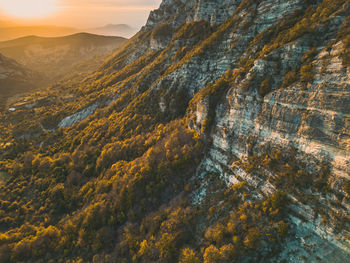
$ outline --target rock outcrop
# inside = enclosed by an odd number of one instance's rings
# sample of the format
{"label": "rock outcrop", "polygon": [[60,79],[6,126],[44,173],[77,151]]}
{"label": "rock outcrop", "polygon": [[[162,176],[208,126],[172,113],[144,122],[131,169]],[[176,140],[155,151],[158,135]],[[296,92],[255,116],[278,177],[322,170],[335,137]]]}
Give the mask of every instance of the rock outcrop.
{"label": "rock outcrop", "polygon": [[[246,3],[248,1],[198,1],[163,1],[159,9],[151,13],[145,30],[149,30],[160,24],[165,23],[175,28],[185,23],[203,21],[218,28],[215,34],[208,38],[215,44],[207,50],[203,44],[194,52],[180,61],[168,75],[153,83],[152,88],[161,90],[167,85],[168,90],[183,88],[192,96],[205,87],[219,78],[228,70],[237,71],[246,70],[246,74],[236,79],[215,105],[211,105],[209,97],[205,97],[198,101],[191,126],[200,131],[214,112],[211,129],[206,135],[207,140],[213,140],[206,158],[202,164],[199,174],[214,172],[228,178],[228,182],[252,181],[252,191],[274,192],[277,188],[262,182],[266,179],[257,179],[265,173],[255,172],[242,176],[242,170],[232,170],[232,164],[238,158],[244,160],[250,156],[266,154],[269,149],[278,148],[283,150],[296,149],[296,160],[305,163],[305,169],[311,173],[319,173],[319,167],[323,165],[330,167],[329,186],[342,197],[345,193],[341,186],[350,179],[350,67],[342,59],[342,54],[350,51],[344,47],[349,44],[339,36],[339,32],[349,26],[349,1],[338,2],[340,9],[326,19],[314,20],[311,31],[296,32],[304,21],[297,23],[293,20],[305,7],[305,1],[265,1]],[[298,214],[306,213],[308,223],[306,227],[293,217],[296,240],[289,239],[285,250],[278,259],[297,263],[301,255],[313,261],[345,262],[349,252],[349,227],[336,231],[320,226],[321,217],[327,215],[330,210],[345,219],[349,219],[349,202],[329,194],[325,200],[315,195],[316,202],[308,207],[309,212],[295,199]],[[289,32],[297,34],[287,42],[282,37],[272,40],[273,31],[289,23],[296,23]],[[290,71],[300,75],[308,62],[310,79],[288,83],[286,79]],[[308,236],[312,236],[310,243],[317,247],[322,245],[323,252],[316,249],[308,253],[302,248],[309,242],[299,241]],[[314,6],[309,8],[316,18],[322,8],[327,9],[321,1],[315,1]],[[259,90],[263,80],[268,80],[269,89],[266,93]],[[160,111],[172,106],[161,101]],[[336,228],[336,218],[331,215],[331,220]],[[314,18],[303,13],[305,20]],[[331,204],[339,203],[340,207],[336,208]],[[208,187],[204,181],[201,187]],[[290,256],[294,250],[296,256]]]}
{"label": "rock outcrop", "polygon": [[[64,225],[69,220],[85,223],[86,219],[109,215],[95,226],[99,233],[113,231],[113,254],[107,248],[100,253],[101,244],[92,245],[97,261],[108,256],[128,261],[153,262],[176,262],[184,251],[195,260],[197,254],[204,260],[210,253],[226,259],[234,254],[242,262],[347,262],[350,254],[350,154],[350,4],[348,0],[286,1],[260,0],[164,0],[159,9],[152,12],[145,27],[93,74],[85,78],[60,83],[50,91],[41,95],[51,103],[38,104],[28,111],[24,109],[19,113],[24,118],[34,120],[32,125],[38,129],[45,121],[53,128],[62,127],[51,134],[43,134],[41,138],[47,155],[54,154],[68,160],[67,173],[71,179],[69,184],[58,168],[57,182],[62,182],[50,192],[64,196],[66,186],[76,185],[83,197],[80,204],[71,204],[72,210],[58,221]],[[86,225],[70,240],[72,247],[89,246]],[[188,238],[183,235],[186,223],[193,231]],[[26,122],[13,122],[23,129]],[[176,219],[185,209],[183,221]],[[71,95],[69,99],[63,99],[63,92]],[[177,205],[185,202],[186,209]],[[8,113],[8,121],[15,114]],[[62,165],[57,161],[51,165]]]}

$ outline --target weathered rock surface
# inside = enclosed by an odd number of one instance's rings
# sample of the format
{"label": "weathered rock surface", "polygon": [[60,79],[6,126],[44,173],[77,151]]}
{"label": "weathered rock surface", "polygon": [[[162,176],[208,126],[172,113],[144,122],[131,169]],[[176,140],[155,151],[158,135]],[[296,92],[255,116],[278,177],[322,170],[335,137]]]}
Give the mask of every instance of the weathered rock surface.
{"label": "weathered rock surface", "polygon": [[[350,7],[348,1],[335,1],[336,8],[328,13],[323,1],[281,0],[244,1],[214,0],[164,0],[158,10],[152,12],[145,27],[127,45],[122,51],[105,63],[95,77],[101,84],[91,90],[107,88],[108,92],[95,93],[102,97],[121,98],[117,107],[106,108],[106,112],[123,108],[123,95],[138,98],[139,94],[153,103],[148,110],[154,115],[154,110],[167,120],[188,116],[190,128],[197,129],[207,143],[206,155],[193,179],[199,182],[193,196],[193,204],[200,204],[211,186],[206,176],[214,174],[224,179],[228,185],[246,181],[254,199],[261,199],[279,190],[277,179],[284,180],[284,174],[260,163],[248,172],[243,164],[253,157],[268,156],[269,151],[275,150],[292,155],[298,169],[293,172],[296,179],[299,172],[306,177],[321,174],[322,169],[327,168],[326,191],[312,191],[308,188],[292,186],[288,194],[290,201],[288,218],[292,231],[281,246],[279,255],[271,255],[268,246],[262,248],[261,255],[270,262],[347,262],[350,253],[349,232],[349,193],[345,192],[343,185],[350,180],[350,68],[344,58],[347,44],[344,35],[348,34]],[[81,100],[81,111],[72,110],[57,126],[68,127],[86,118],[95,112],[97,106]]]}
{"label": "weathered rock surface", "polygon": [[[331,188],[339,190],[339,185],[350,178],[350,68],[342,63],[341,54],[344,43],[337,38],[337,34],[349,14],[347,2],[342,7],[343,13],[331,16],[326,24],[315,28],[317,35],[304,34],[292,41],[272,50],[261,57],[255,60],[247,75],[232,86],[215,108],[215,120],[209,136],[213,142],[206,159],[202,165],[199,174],[215,171],[228,178],[229,183],[248,181],[253,188],[258,188],[267,194],[275,191],[275,187],[255,178],[258,174],[246,175],[242,177],[242,171],[231,172],[233,158],[245,159],[248,155],[261,154],[268,148],[297,149],[298,153],[297,158],[306,162],[308,172],[315,172],[320,164],[330,165],[332,177],[329,181]],[[215,39],[215,47],[195,54],[188,60],[183,60],[176,69],[160,80],[153,83],[152,88],[160,90],[167,86],[169,90],[185,88],[191,96],[218,78],[229,69],[239,69],[240,60],[245,57],[253,58],[250,52],[258,52],[263,47],[254,41],[259,34],[280,24],[299,10],[304,9],[304,1],[263,1],[252,3],[248,9],[239,1],[175,1],[167,0],[162,3],[159,9],[152,12],[144,30],[149,30],[164,22],[175,28],[186,22],[200,21],[204,20],[213,25],[220,25],[235,17],[234,22],[221,32],[221,36]],[[320,225],[320,215],[308,218],[306,223],[302,223],[293,217],[295,236],[287,241],[286,248],[277,259],[289,262],[300,262],[302,256],[309,262],[346,262],[350,251],[348,229],[338,232]],[[317,51],[311,61],[314,71],[312,80],[307,83],[296,83],[282,87],[283,79],[287,71],[302,64],[303,56],[313,48]],[[197,103],[193,126],[200,130],[209,115],[211,105],[207,97]],[[255,79],[261,79],[271,77],[271,92],[262,98],[255,87],[260,84]],[[333,207],[328,201],[323,211],[334,210],[349,220],[349,209],[345,207],[341,209]],[[206,183],[203,182],[202,189],[195,197],[196,204],[205,192]],[[311,212],[324,201],[320,199],[308,207]],[[170,105],[160,101],[160,109],[163,113]],[[297,211],[302,212],[306,209],[296,200]],[[305,249],[308,235],[313,249]],[[333,196],[330,200],[337,201]],[[321,4],[315,0],[315,5]]]}
{"label": "weathered rock surface", "polygon": [[85,119],[89,116],[94,113],[98,106],[98,104],[96,103],[74,114],[63,119],[58,125],[58,127],[69,127],[75,124],[76,123],[81,121]]}

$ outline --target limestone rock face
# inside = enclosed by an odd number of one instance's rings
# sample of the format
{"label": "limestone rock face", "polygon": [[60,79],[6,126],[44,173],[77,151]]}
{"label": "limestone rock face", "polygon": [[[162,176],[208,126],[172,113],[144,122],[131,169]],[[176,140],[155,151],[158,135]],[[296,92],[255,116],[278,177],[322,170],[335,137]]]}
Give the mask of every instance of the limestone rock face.
{"label": "limestone rock face", "polygon": [[[254,262],[329,262],[340,263],[349,262],[350,248],[350,1],[345,0],[163,0],[159,8],[151,13],[145,27],[110,57],[92,74],[80,75],[58,83],[50,89],[28,96],[21,101],[10,105],[0,119],[6,125],[5,138],[39,136],[13,145],[16,159],[4,160],[11,176],[15,176],[8,189],[15,189],[9,197],[11,201],[0,203],[4,216],[9,210],[16,220],[7,219],[10,233],[3,235],[2,242],[21,254],[10,254],[12,260],[25,260],[27,255],[48,258],[59,250],[67,261],[114,262],[183,262],[187,261]],[[45,249],[46,222],[57,227],[57,243],[53,241],[48,254],[35,253]],[[22,238],[22,220],[29,224],[40,217],[46,221]],[[0,61],[13,65],[13,71],[0,66],[0,76],[18,74],[17,64],[0,57]],[[22,190],[25,197],[18,208],[14,204]],[[15,215],[20,208],[29,212],[24,217]],[[28,144],[34,146],[24,154],[19,150]],[[38,206],[31,206],[33,197],[38,196]],[[67,206],[55,205],[56,200],[67,202]],[[8,248],[0,246],[0,250],[7,254]],[[75,230],[70,233],[72,223]]]}
{"label": "limestone rock face", "polygon": [[178,26],[185,22],[202,21],[202,20],[210,22],[213,25],[217,25],[221,24],[231,17],[235,11],[242,1],[238,0],[231,1],[229,0],[224,0],[220,1],[216,0],[201,0],[197,1],[193,0],[185,1],[183,0],[179,1],[170,0],[166,1],[163,1],[159,9],[151,12],[145,28],[150,29],[157,25],[167,22],[171,24],[174,28]]}
{"label": "limestone rock face", "polygon": [[58,125],[58,127],[69,127],[76,123],[85,119],[90,115],[94,113],[98,106],[98,104],[93,104],[87,108],[80,111],[74,114],[63,119]]}
{"label": "limestone rock face", "polygon": [[[158,10],[152,12],[144,30],[151,30],[157,25],[168,22],[174,29],[185,23],[205,21],[217,29],[216,36],[209,37],[214,44],[209,48],[194,52],[189,59],[184,59],[167,74],[151,84],[153,90],[165,90],[165,94],[177,89],[185,89],[191,97],[195,97],[198,92],[221,77],[228,70],[235,72],[243,70],[242,61],[251,61],[244,76],[237,79],[216,104],[212,105],[207,97],[198,101],[194,111],[194,121],[190,123],[190,127],[202,132],[211,110],[215,112],[211,131],[204,136],[213,143],[200,169],[201,173],[216,172],[228,178],[230,183],[246,180],[257,190],[267,194],[276,190],[276,188],[259,179],[259,173],[242,175],[242,170],[231,170],[232,163],[235,158],[243,160],[252,155],[260,155],[272,148],[288,149],[292,148],[297,151],[297,160],[304,162],[306,171],[316,174],[321,164],[330,167],[331,177],[328,182],[331,188],[343,196],[341,185],[350,179],[350,67],[342,60],[346,43],[338,34],[348,26],[349,12],[349,3],[344,1],[338,11],[322,22],[315,22],[311,32],[304,31],[287,41],[281,37],[273,43],[273,31],[285,27],[286,32],[290,27],[287,23],[295,23],[292,18],[301,14],[306,7],[305,2],[300,0],[280,1],[265,0],[261,1],[218,1],[214,0],[182,1],[164,0]],[[337,197],[329,195],[326,199],[319,198],[310,208],[308,224],[300,224],[300,229],[295,216],[290,220],[295,223],[296,239],[289,240],[290,244],[278,259],[290,262],[298,262],[298,257],[305,254],[303,237],[311,234],[317,247],[324,242],[322,252],[315,251],[307,256],[311,261],[316,259],[315,255],[325,261],[344,262],[350,250],[349,241],[343,237],[348,235],[348,227],[337,233],[329,228],[320,228],[320,218],[330,210],[349,219],[349,205],[344,200],[341,208],[336,208],[330,204],[337,201]],[[298,76],[302,71],[302,66],[309,65],[312,76],[308,81],[295,81],[286,84],[286,75],[293,70]],[[269,79],[269,92],[260,95],[259,88],[264,79]],[[172,108],[171,103],[166,104],[162,98],[161,111]],[[310,12],[314,12],[323,1],[314,1],[314,5]],[[297,213],[301,213],[303,206],[296,200]],[[325,211],[317,215],[314,210],[319,206]],[[292,257],[286,255],[292,250],[299,251]],[[308,59],[305,57],[312,52]]]}
{"label": "limestone rock face", "polygon": [[160,8],[156,10],[151,12],[145,27],[148,29],[154,28],[156,26],[162,24],[166,22],[171,21],[171,23],[174,27],[179,25],[185,21],[186,21],[188,13],[191,13],[197,1],[193,0],[188,1],[184,0],[176,1],[178,0],[166,0],[161,2]]}
{"label": "limestone rock face", "polygon": [[[283,243],[263,244],[259,252],[242,262],[333,262],[338,263],[348,262],[350,251],[350,197],[345,184],[349,185],[350,173],[350,2],[345,0],[332,1],[328,0],[307,1],[299,0],[163,0],[159,8],[151,13],[145,27],[125,45],[123,49],[103,64],[91,80],[87,78],[84,84],[92,82],[88,95],[89,102],[76,96],[77,103],[67,108],[58,126],[68,127],[87,118],[100,118],[109,112],[126,110],[133,115],[133,104],[125,105],[128,98],[137,99],[145,103],[136,110],[153,116],[165,123],[180,118],[189,128],[197,130],[206,145],[203,159],[192,178],[195,184],[191,199],[194,205],[199,205],[210,191],[211,183],[208,176],[216,176],[225,181],[228,186],[244,181],[249,189],[250,199],[240,196],[245,204],[250,205],[280,191],[286,191],[290,201],[286,218],[291,230]],[[307,188],[303,184],[318,185]],[[118,105],[109,104],[110,100]]]}
{"label": "limestone rock face", "polygon": [[[221,129],[225,127],[225,134],[230,135],[230,140],[238,140],[238,136],[256,136],[258,144],[268,143],[286,145],[292,144],[303,152],[331,162],[333,167],[333,172],[339,176],[348,178],[350,172],[349,157],[349,126],[348,122],[350,109],[349,83],[350,85],[349,70],[341,67],[334,69],[335,65],[341,63],[337,55],[341,43],[337,43],[331,51],[333,63],[326,66],[323,73],[320,72],[322,52],[313,62],[316,67],[316,73],[315,80],[306,87],[294,86],[273,91],[262,99],[256,94],[248,94],[240,89],[232,88],[228,93],[225,107],[218,108],[217,126]],[[247,152],[246,145],[239,145],[229,142],[230,148],[224,149],[239,155],[243,155]],[[268,62],[257,61],[252,69],[262,75],[267,73]],[[214,142],[219,148],[223,143],[223,135],[218,131],[214,136]]]}
{"label": "limestone rock face", "polygon": [[[342,41],[336,42],[326,48],[336,37],[346,18],[346,14],[330,17],[328,22],[329,28],[321,27],[315,29],[319,35],[316,43],[311,36],[306,34],[278,48],[272,50],[262,58],[256,59],[247,75],[227,92],[226,100],[221,102],[217,108],[216,125],[220,128],[226,127],[225,133],[235,133],[234,137],[230,136],[230,151],[239,155],[245,155],[246,149],[233,143],[239,134],[244,136],[253,135],[263,142],[268,141],[285,144],[292,143],[300,150],[332,161],[335,174],[345,177],[350,173],[348,162],[349,136],[348,130],[349,106],[349,68],[342,65],[341,57]],[[159,81],[152,84],[152,88],[161,89],[166,82],[171,90],[172,82],[184,86],[192,96],[207,84],[217,79],[228,69],[238,69],[239,59],[261,48],[254,40],[261,32],[279,25],[288,17],[293,15],[296,11],[304,9],[304,1],[297,0],[285,1],[261,1],[245,7],[241,1],[179,1],[167,0],[162,2],[159,9],[151,13],[145,28],[149,29],[164,22],[169,23],[174,27],[187,22],[204,21],[219,25],[234,17],[238,20],[230,25],[229,30],[223,31],[212,50],[195,55]],[[315,71],[313,80],[308,83],[292,85],[280,90],[286,71],[300,65],[303,55],[313,47],[317,53],[312,62]],[[272,91],[262,99],[255,91],[246,91],[243,86],[256,78],[262,78],[266,76],[272,76]],[[223,135],[218,132],[213,134],[218,146]],[[254,42],[251,49],[246,49]],[[348,7],[344,4],[343,11]],[[198,117],[203,115],[198,111]]]}

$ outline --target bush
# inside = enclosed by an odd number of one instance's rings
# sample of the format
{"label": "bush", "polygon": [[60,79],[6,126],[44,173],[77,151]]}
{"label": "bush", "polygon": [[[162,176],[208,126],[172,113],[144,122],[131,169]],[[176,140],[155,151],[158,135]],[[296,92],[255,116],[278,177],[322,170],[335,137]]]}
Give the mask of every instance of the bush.
{"label": "bush", "polygon": [[158,38],[156,39],[163,38],[167,38],[172,36],[173,29],[169,24],[165,23],[156,27],[152,33],[152,38]]}
{"label": "bush", "polygon": [[283,84],[282,85],[283,87],[287,87],[298,81],[298,77],[296,72],[295,71],[292,71],[288,72],[285,76],[283,80]]}
{"label": "bush", "polygon": [[258,92],[261,97],[263,97],[268,94],[271,90],[271,82],[270,78],[266,78],[261,84],[259,88]]}
{"label": "bush", "polygon": [[211,227],[206,231],[205,236],[206,239],[217,244],[219,244],[222,242],[223,242],[225,234],[225,228],[222,224],[218,224],[216,225]]}
{"label": "bush", "polygon": [[275,209],[282,208],[287,204],[288,199],[286,194],[279,191],[275,193],[270,197],[272,207]]}
{"label": "bush", "polygon": [[260,234],[259,229],[255,228],[250,228],[248,232],[244,241],[244,244],[247,249],[254,249],[258,248],[260,241],[259,243]]}
{"label": "bush", "polygon": [[210,245],[212,246],[207,247],[205,251],[203,256],[204,262],[205,263],[218,263],[222,262],[221,259],[220,252],[214,245]]}
{"label": "bush", "polygon": [[235,248],[232,244],[228,244],[223,246],[220,248],[220,254],[222,259],[227,262],[233,262],[237,253],[236,249]]}
{"label": "bush", "polygon": [[150,254],[151,248],[151,247],[147,241],[148,240],[143,240],[140,245],[140,247],[138,253],[141,256],[146,256]]}
{"label": "bush", "polygon": [[196,255],[194,251],[188,248],[184,248],[186,249],[183,249],[180,257],[179,263],[200,263],[200,261],[198,257]]}
{"label": "bush", "polygon": [[171,259],[176,251],[175,250],[175,244],[174,242],[175,238],[172,234],[166,233],[162,235],[160,240],[155,244],[156,246],[159,250],[160,254],[160,258],[167,260]]}
{"label": "bush", "polygon": [[344,190],[349,196],[350,194],[350,181],[346,181],[344,184]]}
{"label": "bush", "polygon": [[279,233],[280,237],[282,237],[282,238],[287,236],[288,234],[288,232],[289,224],[283,221],[279,221],[281,222],[278,222],[277,232]]}
{"label": "bush", "polygon": [[312,64],[310,63],[301,67],[300,71],[301,81],[307,83],[312,81],[314,77],[314,69]]}

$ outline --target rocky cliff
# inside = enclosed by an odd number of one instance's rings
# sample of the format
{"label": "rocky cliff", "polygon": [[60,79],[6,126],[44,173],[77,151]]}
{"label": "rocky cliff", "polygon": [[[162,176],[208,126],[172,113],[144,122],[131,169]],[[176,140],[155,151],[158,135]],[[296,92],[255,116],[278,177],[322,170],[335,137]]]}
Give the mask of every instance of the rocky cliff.
{"label": "rocky cliff", "polygon": [[[264,195],[276,190],[276,186],[270,186],[275,174],[260,168],[248,173],[235,165],[237,159],[246,160],[255,155],[266,155],[275,147],[287,152],[291,147],[296,150],[296,162],[303,162],[306,170],[312,173],[320,173],[319,167],[326,164],[331,169],[327,184],[341,196],[345,193],[341,186],[350,179],[350,139],[349,135],[350,99],[350,73],[349,65],[344,56],[349,56],[349,14],[349,1],[337,1],[339,9],[328,12],[327,19],[322,13],[330,7],[320,1],[313,1],[313,6],[309,6],[303,1],[262,1],[249,3],[242,1],[164,1],[159,9],[150,14],[146,30],[165,22],[172,27],[176,27],[185,22],[207,21],[212,27],[218,28],[215,34],[209,37],[215,44],[210,48],[183,59],[170,74],[153,84],[153,88],[164,88],[165,84],[170,87],[183,87],[192,95],[217,79],[229,69],[235,77],[215,105],[208,95],[197,100],[197,105],[193,113],[195,117],[189,125],[201,131],[211,117],[211,126],[205,137],[212,142],[207,155],[200,168],[200,174],[215,172],[227,178],[229,183],[247,180],[252,183],[252,191],[262,191]],[[294,212],[308,219],[307,230],[301,222],[292,217],[295,222],[296,240],[287,242],[286,250],[291,253],[282,256],[286,261],[298,262],[297,256],[286,256],[294,253],[299,256],[305,253],[303,246],[311,243],[316,248],[309,255],[308,261],[346,261],[349,250],[348,229],[343,229],[339,232],[319,226],[323,216],[334,218],[330,210],[341,217],[349,219],[349,201],[330,194],[320,199],[318,194],[312,195],[316,201],[306,209],[298,198],[295,199]],[[303,74],[303,69],[307,70],[305,79],[288,81],[295,72]],[[317,237],[309,242],[302,240],[309,235]],[[338,203],[340,207],[334,207],[331,202]],[[301,28],[308,25],[312,28],[307,30]],[[171,105],[162,105],[160,111]],[[302,12],[306,7],[307,13]]]}
{"label": "rocky cliff", "polygon": [[[59,83],[49,91],[40,94],[40,100],[31,109],[7,114],[1,121],[22,132],[29,119],[37,137],[28,143],[13,138],[2,157],[11,179],[7,189],[21,194],[25,208],[32,203],[43,204],[41,209],[23,209],[32,224],[44,216],[48,218],[36,230],[35,238],[23,232],[23,220],[12,213],[4,224],[8,232],[3,239],[15,261],[30,253],[31,259],[39,256],[31,248],[42,247],[41,253],[49,259],[54,251],[62,251],[67,259],[103,262],[347,262],[349,257],[350,161],[350,56],[350,2],[346,0],[301,1],[237,0],[164,0],[158,9],[151,13],[147,23],[117,54],[110,58],[92,75]],[[4,211],[12,211],[10,204],[16,197],[2,196]],[[27,149],[26,154],[13,155],[17,146]],[[49,237],[55,245],[39,243]],[[37,94],[27,100],[36,102]]]}

